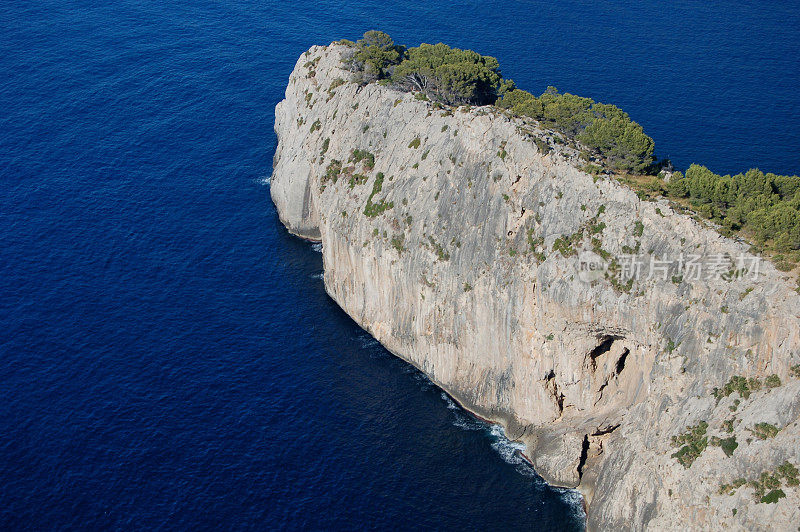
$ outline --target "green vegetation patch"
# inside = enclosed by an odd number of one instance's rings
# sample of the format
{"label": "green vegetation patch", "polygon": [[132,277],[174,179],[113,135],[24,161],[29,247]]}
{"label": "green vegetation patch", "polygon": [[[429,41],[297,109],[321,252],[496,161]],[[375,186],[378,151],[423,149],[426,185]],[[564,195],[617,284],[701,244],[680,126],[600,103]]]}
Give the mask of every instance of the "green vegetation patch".
{"label": "green vegetation patch", "polygon": [[591,240],[592,246],[593,251],[600,256],[605,260],[608,260],[612,258],[611,253],[602,248],[602,241],[598,238],[593,237]]}
{"label": "green vegetation patch", "polygon": [[591,163],[588,163],[582,167],[583,171],[592,175],[598,175],[602,173],[602,167]]}
{"label": "green vegetation patch", "polygon": [[496,104],[499,108],[508,110],[513,114],[533,118],[553,129],[569,137],[573,137],[605,159],[615,170],[640,173],[647,170],[653,162],[654,143],[639,124],[631,120],[629,115],[614,105],[595,102],[591,99],[567,93],[561,93],[554,87],[550,87],[539,97],[514,87],[502,93]]}
{"label": "green vegetation patch", "polygon": [[346,82],[345,80],[339,77],[336,77],[331,83],[327,91],[329,95],[332,95],[336,88],[340,86],[345,84]]}
{"label": "green vegetation patch", "polygon": [[450,255],[446,251],[441,244],[437,243],[432,236],[428,236],[428,240],[439,260],[443,261],[447,261],[450,259]]}
{"label": "green vegetation patch", "polygon": [[392,237],[391,242],[392,247],[400,254],[407,249],[404,247],[405,235],[403,234],[397,234]]}
{"label": "green vegetation patch", "polygon": [[711,445],[720,447],[726,455],[726,456],[730,457],[738,446],[735,436],[730,437],[721,439],[715,436],[710,439]]}
{"label": "green vegetation patch", "polygon": [[600,222],[598,223],[594,223],[589,226],[589,233],[593,235],[600,233],[606,228],[606,224],[604,222]]}
{"label": "green vegetation patch", "polygon": [[498,157],[499,157],[504,161],[508,154],[505,148],[506,144],[505,140],[503,143],[502,141],[500,148],[497,153]]}
{"label": "green vegetation patch", "polygon": [[324,189],[329,181],[335,184],[337,181],[342,171],[342,165],[341,161],[333,159],[328,165],[326,169],[326,172],[321,178],[322,191]]}
{"label": "green vegetation patch", "polygon": [[538,249],[544,249],[544,237],[540,237],[534,238],[534,228],[529,228],[527,231],[527,240],[529,245],[530,251],[539,263],[543,263],[546,259],[546,255]]}
{"label": "green vegetation patch", "polygon": [[787,461],[776,469],[778,473],[786,480],[787,486],[795,487],[800,485],[800,473],[796,466]]}
{"label": "green vegetation patch", "polygon": [[771,174],[754,169],[733,176],[716,174],[703,166],[692,164],[684,175],[677,171],[665,189],[670,197],[688,200],[689,206],[703,216],[720,224],[731,232],[742,231],[768,250],[788,254],[777,259],[776,263],[785,263],[785,268],[793,269],[795,264],[787,259],[790,252],[797,260],[800,244],[800,177]]}
{"label": "green vegetation patch", "polygon": [[770,503],[776,503],[779,499],[787,497],[784,491],[778,488],[779,489],[774,489],[762,497],[761,496],[760,502],[769,504]]}
{"label": "green vegetation patch", "polygon": [[721,495],[733,495],[737,489],[747,484],[747,481],[743,478],[737,478],[730,484],[725,483],[720,485],[718,492]]}
{"label": "green vegetation patch", "polygon": [[732,419],[725,420],[722,424],[722,428],[725,432],[732,433],[734,429],[735,418],[730,418]]}
{"label": "green vegetation patch", "polygon": [[387,202],[382,198],[377,204],[372,201],[376,194],[380,193],[382,189],[382,184],[384,180],[384,175],[381,171],[376,174],[372,192],[367,200],[367,203],[364,210],[364,214],[369,217],[375,217],[394,207],[393,202]]}
{"label": "green vegetation patch", "polygon": [[780,430],[779,428],[775,426],[765,422],[761,422],[756,424],[752,429],[750,429],[754,436],[761,440],[765,440],[776,436]]}
{"label": "green vegetation patch", "polygon": [[356,163],[363,162],[364,169],[370,170],[374,169],[375,160],[375,156],[368,151],[359,149],[354,149],[350,157],[350,161]]}
{"label": "green vegetation patch", "polygon": [[396,66],[390,80],[401,90],[418,91],[433,101],[448,105],[458,105],[469,104],[484,105],[494,103],[502,79],[498,62],[495,58],[482,55],[474,51],[454,48],[442,43],[432,45],[423,43],[418,47],[407,49],[404,59]]}
{"label": "green vegetation patch", "polygon": [[573,256],[577,254],[577,250],[575,246],[583,239],[583,229],[570,235],[564,235],[556,239],[553,244],[552,250],[561,253],[562,256],[567,257]]}
{"label": "green vegetation patch", "polygon": [[714,388],[712,394],[716,399],[718,404],[721,399],[730,395],[735,392],[739,394],[741,398],[748,399],[752,392],[760,390],[762,388],[762,384],[760,380],[756,378],[752,378],[748,379],[742,376],[732,376],[728,382],[721,388]]}
{"label": "green vegetation patch", "polygon": [[533,141],[539,151],[543,155],[547,155],[552,149],[549,143],[542,139],[537,136],[533,136]]}
{"label": "green vegetation patch", "polygon": [[348,184],[349,184],[349,188],[353,189],[357,185],[361,185],[367,183],[368,177],[362,174],[355,173],[350,176]]}
{"label": "green vegetation patch", "polygon": [[737,490],[746,485],[753,488],[756,502],[768,504],[775,503],[786,495],[782,488],[785,487],[797,487],[800,483],[798,468],[793,464],[787,461],[771,471],[763,471],[758,478],[748,481],[743,478],[739,478],[735,480],[730,484],[722,484],[717,492],[722,495],[734,495]]}
{"label": "green vegetation patch", "polygon": [[400,63],[405,54],[405,47],[395,44],[389,35],[383,32],[374,30],[364,33],[363,38],[354,43],[343,56],[344,67],[352,72],[353,81],[362,85],[375,81],[386,79],[391,73],[395,66]]}
{"label": "green vegetation patch", "polygon": [[708,445],[708,440],[706,433],[708,426],[707,422],[703,421],[694,426],[688,426],[686,433],[671,437],[673,446],[680,447],[678,451],[670,456],[676,458],[680,464],[687,468],[698,458]]}

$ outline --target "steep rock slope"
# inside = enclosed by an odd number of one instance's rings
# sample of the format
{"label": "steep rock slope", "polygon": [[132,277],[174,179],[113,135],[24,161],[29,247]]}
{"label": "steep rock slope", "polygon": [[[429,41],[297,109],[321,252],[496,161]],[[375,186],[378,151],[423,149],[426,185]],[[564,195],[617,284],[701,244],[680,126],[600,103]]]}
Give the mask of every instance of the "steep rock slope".
{"label": "steep rock slope", "polygon": [[[800,465],[800,378],[800,298],[782,274],[763,261],[757,276],[748,249],[661,203],[641,201],[635,193],[607,177],[595,178],[581,171],[577,153],[533,121],[506,117],[492,108],[437,109],[430,103],[376,84],[358,88],[340,67],[341,44],[311,48],[298,61],[276,113],[277,149],[270,191],[282,222],[295,235],[323,242],[325,289],[343,309],[393,353],[415,365],[470,410],[504,425],[509,435],[526,443],[526,454],[549,483],[579,488],[587,500],[589,528],[707,529],[728,526],[751,529],[794,528],[800,519],[800,495],[789,464]],[[628,255],[640,257],[643,269],[633,281],[586,269],[591,265],[623,264]],[[677,271],[676,263],[696,254],[716,275],[695,280],[689,271]],[[672,269],[663,276],[656,261],[668,261]],[[735,375],[742,379],[715,395]]]}

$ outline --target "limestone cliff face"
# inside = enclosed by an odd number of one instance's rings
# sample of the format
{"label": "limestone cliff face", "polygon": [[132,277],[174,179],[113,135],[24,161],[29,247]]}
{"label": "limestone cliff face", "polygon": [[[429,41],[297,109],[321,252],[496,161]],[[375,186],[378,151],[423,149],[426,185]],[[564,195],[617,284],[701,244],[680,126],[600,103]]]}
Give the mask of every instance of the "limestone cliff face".
{"label": "limestone cliff face", "polygon": [[[522,440],[537,471],[553,484],[580,488],[588,503],[588,527],[595,529],[703,529],[730,526],[749,529],[794,528],[800,520],[800,491],[784,482],[785,497],[772,504],[757,502],[749,485],[721,495],[720,486],[739,478],[754,479],[788,461],[800,465],[800,381],[790,369],[800,362],[800,299],[782,273],[762,262],[759,274],[695,280],[685,274],[649,275],[649,261],[699,254],[712,261],[726,253],[734,259],[719,270],[731,270],[747,248],[660,203],[641,201],[634,192],[607,177],[595,178],[581,171],[577,153],[535,122],[506,117],[492,108],[437,109],[427,101],[374,84],[359,89],[340,68],[341,45],[312,48],[299,59],[276,113],[277,150],[270,190],[281,220],[292,233],[322,242],[326,291],[348,314],[392,352],[416,366],[470,410],[505,425],[509,436]],[[738,446],[730,456],[710,443],[687,469],[671,456],[679,449],[671,440],[702,421],[708,423],[707,439],[736,437]],[[588,259],[620,263],[628,253],[642,257],[642,272],[630,285],[582,270]],[[782,385],[755,391],[746,398],[735,392],[718,401],[711,393],[735,375],[763,380],[776,373]],[[762,440],[755,435],[758,422],[779,427],[777,435]],[[370,153],[371,157],[353,157],[354,149]]]}

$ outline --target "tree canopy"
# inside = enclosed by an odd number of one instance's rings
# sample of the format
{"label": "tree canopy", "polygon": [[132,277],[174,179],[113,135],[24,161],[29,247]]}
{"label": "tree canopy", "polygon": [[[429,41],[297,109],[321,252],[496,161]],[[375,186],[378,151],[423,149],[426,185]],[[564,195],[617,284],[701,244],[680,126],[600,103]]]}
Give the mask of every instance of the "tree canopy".
{"label": "tree canopy", "polygon": [[588,148],[595,151],[607,160],[615,170],[640,173],[647,170],[653,162],[654,143],[639,124],[631,120],[627,113],[613,105],[595,102],[591,99],[567,93],[560,94],[555,87],[550,87],[538,98],[529,92],[518,89],[506,90],[496,102],[497,107],[510,110],[514,114],[531,117],[568,136],[574,137]]}
{"label": "tree canopy", "polygon": [[366,32],[363,37],[354,44],[351,51],[343,59],[347,67],[354,73],[355,81],[364,84],[387,78],[390,76],[395,65],[399,64],[405,55],[405,47],[395,44],[389,35],[380,31],[372,30]]}
{"label": "tree canopy", "polygon": [[497,59],[489,56],[483,56],[471,50],[463,50],[439,43],[434,45],[422,44],[418,47],[408,49],[408,55],[394,70],[392,81],[405,90],[417,90],[426,94],[430,99],[446,104],[473,104],[482,105],[494,103],[502,77]]}
{"label": "tree canopy", "polygon": [[668,194],[680,198],[688,198],[692,206],[707,217],[733,230],[743,229],[752,235],[760,244],[766,244],[775,251],[786,252],[800,249],[800,177],[775,175],[755,169],[733,176],[716,174],[704,166],[692,164],[683,176],[679,174],[666,186]]}

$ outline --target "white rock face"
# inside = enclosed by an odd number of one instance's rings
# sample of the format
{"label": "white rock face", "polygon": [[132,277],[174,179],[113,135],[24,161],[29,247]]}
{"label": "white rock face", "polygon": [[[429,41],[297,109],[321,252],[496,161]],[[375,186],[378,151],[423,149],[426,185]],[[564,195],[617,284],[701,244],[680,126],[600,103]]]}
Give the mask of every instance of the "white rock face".
{"label": "white rock face", "polygon": [[[393,353],[418,367],[462,404],[483,417],[502,423],[510,436],[526,443],[526,454],[549,483],[581,489],[587,502],[589,529],[795,529],[800,521],[800,489],[780,478],[785,496],[774,503],[759,502],[749,484],[722,495],[719,488],[738,479],[753,480],[787,462],[800,466],[800,381],[790,368],[800,363],[800,298],[786,276],[762,261],[759,275],[694,280],[676,271],[647,279],[650,261],[700,254],[707,260],[726,253],[732,257],[719,271],[733,270],[740,255],[752,260],[747,246],[723,237],[664,203],[641,201],[634,192],[606,176],[595,179],[583,171],[576,151],[559,143],[535,122],[509,118],[492,108],[435,109],[429,102],[374,84],[359,89],[340,68],[341,45],[311,48],[297,63],[276,114],[277,149],[270,191],[282,221],[294,235],[322,241],[326,291],[343,309]],[[672,456],[678,449],[671,439],[703,421],[708,424],[706,439],[735,437],[738,445],[730,457],[710,443],[687,469]],[[591,250],[618,263],[635,251],[645,263],[641,274],[628,286],[579,270]],[[775,373],[782,385],[755,391],[746,398],[735,392],[717,401],[711,393],[737,375],[762,380]],[[780,429],[776,436],[761,440],[754,433],[757,423],[768,423]],[[351,161],[354,149],[374,154],[374,165]],[[337,160],[344,169],[334,179],[328,171]],[[575,235],[571,243],[561,246],[557,239]]]}

